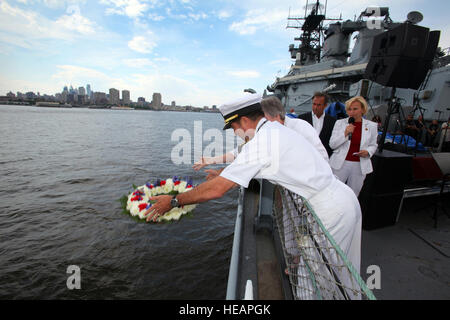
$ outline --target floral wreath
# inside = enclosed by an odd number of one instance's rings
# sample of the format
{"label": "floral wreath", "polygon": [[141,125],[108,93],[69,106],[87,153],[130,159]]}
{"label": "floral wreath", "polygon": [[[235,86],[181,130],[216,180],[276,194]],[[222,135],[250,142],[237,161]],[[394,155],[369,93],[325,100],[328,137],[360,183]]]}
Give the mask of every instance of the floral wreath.
{"label": "floral wreath", "polygon": [[[134,191],[127,196],[124,196],[121,200],[124,211],[134,217],[136,217],[142,220],[146,219],[149,216],[144,216],[145,212],[152,207],[152,205],[157,201],[151,201],[149,198],[160,195],[175,195],[189,191],[194,188],[191,178],[186,178],[186,180],[182,180],[176,176],[165,180],[156,179],[158,180],[153,184],[149,183],[139,187],[133,185]],[[173,208],[165,214],[157,218],[156,222],[179,220],[181,216],[191,212],[196,206],[195,204],[191,205],[186,205],[179,207]]]}

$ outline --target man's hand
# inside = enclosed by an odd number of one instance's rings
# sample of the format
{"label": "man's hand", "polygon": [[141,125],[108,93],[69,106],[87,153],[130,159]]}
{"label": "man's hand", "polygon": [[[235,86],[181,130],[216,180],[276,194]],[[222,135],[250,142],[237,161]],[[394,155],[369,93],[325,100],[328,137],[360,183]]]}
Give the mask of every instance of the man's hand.
{"label": "man's hand", "polygon": [[213,163],[215,162],[211,161],[211,158],[205,157],[201,157],[200,160],[195,163],[194,164],[192,168],[196,171],[197,171],[211,164],[215,164]]}
{"label": "man's hand", "polygon": [[151,219],[155,223],[159,217],[164,215],[164,214],[172,209],[172,207],[170,203],[172,198],[172,196],[168,195],[160,195],[162,196],[151,197],[150,200],[152,201],[156,201],[144,214],[144,216],[148,216],[146,220],[148,223]]}

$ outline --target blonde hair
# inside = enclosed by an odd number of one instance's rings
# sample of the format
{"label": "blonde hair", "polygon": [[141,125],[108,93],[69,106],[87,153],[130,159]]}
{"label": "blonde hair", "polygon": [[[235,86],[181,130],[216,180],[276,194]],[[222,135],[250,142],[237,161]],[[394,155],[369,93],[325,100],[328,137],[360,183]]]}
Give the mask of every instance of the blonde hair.
{"label": "blonde hair", "polygon": [[345,102],[345,108],[347,112],[352,103],[356,101],[360,103],[364,115],[367,113],[368,109],[368,104],[366,100],[361,96],[356,96],[350,99]]}

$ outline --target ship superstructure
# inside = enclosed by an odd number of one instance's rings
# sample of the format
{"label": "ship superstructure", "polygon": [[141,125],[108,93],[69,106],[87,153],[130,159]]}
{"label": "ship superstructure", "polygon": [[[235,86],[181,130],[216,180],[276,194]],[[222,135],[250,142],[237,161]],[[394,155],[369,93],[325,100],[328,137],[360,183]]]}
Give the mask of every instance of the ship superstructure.
{"label": "ship superstructure", "polygon": [[[343,102],[353,95],[364,95],[374,109],[385,107],[393,89],[365,79],[366,68],[370,59],[374,40],[377,35],[393,29],[404,23],[418,24],[421,20],[421,14],[417,12],[411,12],[405,22],[394,22],[389,16],[389,7],[371,7],[364,9],[356,19],[343,21],[339,19],[326,17],[326,7],[318,1],[310,4],[307,0],[304,17],[293,17],[289,14],[287,27],[301,29],[301,35],[293,40],[300,41],[298,47],[291,43],[289,50],[292,59],[295,59],[288,73],[283,77],[278,78],[267,89],[281,99],[287,110],[293,109],[298,113],[306,112],[311,110],[311,98],[314,92],[323,90],[332,86],[328,93],[334,101],[339,101]],[[449,49],[439,50],[431,70],[418,90],[404,89],[396,89],[396,96],[401,99],[404,107],[413,109],[419,105],[423,111],[425,119],[431,120],[439,117],[442,121],[450,116],[449,108],[450,94],[450,60]],[[329,20],[328,26],[323,25]]]}

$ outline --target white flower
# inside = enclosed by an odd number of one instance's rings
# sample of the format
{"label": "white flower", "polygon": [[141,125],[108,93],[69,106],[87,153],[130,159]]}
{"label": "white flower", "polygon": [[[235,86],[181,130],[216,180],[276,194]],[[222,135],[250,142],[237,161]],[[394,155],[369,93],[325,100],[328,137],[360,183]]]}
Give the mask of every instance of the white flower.
{"label": "white flower", "polygon": [[138,215],[141,220],[142,218],[142,220],[147,218],[147,216],[144,216],[144,215],[147,210],[146,209],[142,209],[144,210],[140,211]]}
{"label": "white flower", "polygon": [[177,220],[176,221],[180,219],[181,215],[185,214],[184,213],[184,210],[180,210],[180,208],[173,208],[177,210],[173,212],[172,215],[173,220]]}
{"label": "white flower", "polygon": [[178,190],[176,190],[180,193],[186,192],[185,191],[187,183],[188,182],[184,181],[182,182],[178,185]]}
{"label": "white flower", "polygon": [[185,181],[180,181],[182,182],[178,185],[184,189],[185,187],[186,189],[187,183],[186,181]]}
{"label": "white flower", "polygon": [[144,192],[147,197],[151,197],[151,189],[145,185],[143,188],[144,190]]}
{"label": "white flower", "polygon": [[174,184],[172,179],[170,178],[166,180],[166,185],[169,185],[173,187]]}
{"label": "white flower", "polygon": [[172,191],[173,190],[172,186],[173,188],[173,184],[169,185],[167,184],[163,186],[163,192],[167,194],[168,193]]}
{"label": "white flower", "polygon": [[190,204],[192,205],[187,205],[183,207],[188,211],[186,212],[189,212],[195,209],[196,205],[197,204]]}
{"label": "white flower", "polygon": [[163,188],[160,186],[157,187],[153,189],[155,189],[155,194],[153,195],[158,195],[163,193]]}
{"label": "white flower", "polygon": [[130,211],[130,212],[132,216],[135,216],[139,214],[139,204],[144,203],[141,201],[142,202],[134,201],[133,202],[131,206]]}

